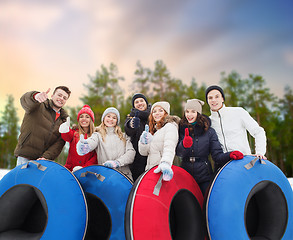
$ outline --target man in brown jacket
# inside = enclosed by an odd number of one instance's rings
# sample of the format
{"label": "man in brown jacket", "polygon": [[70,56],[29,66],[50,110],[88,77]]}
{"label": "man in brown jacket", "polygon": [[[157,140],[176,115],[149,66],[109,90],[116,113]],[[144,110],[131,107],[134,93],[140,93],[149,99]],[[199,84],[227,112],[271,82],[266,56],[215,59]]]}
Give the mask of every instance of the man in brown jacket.
{"label": "man in brown jacket", "polygon": [[30,160],[37,160],[42,159],[55,160],[61,152],[65,143],[61,137],[59,130],[59,125],[65,122],[68,115],[62,107],[65,105],[71,93],[67,87],[63,86],[58,87],[56,87],[50,99],[48,99],[49,88],[46,92],[41,92],[33,91],[25,93],[21,98],[20,101],[25,113],[21,127],[17,146],[14,153],[17,158],[17,165],[26,163]]}

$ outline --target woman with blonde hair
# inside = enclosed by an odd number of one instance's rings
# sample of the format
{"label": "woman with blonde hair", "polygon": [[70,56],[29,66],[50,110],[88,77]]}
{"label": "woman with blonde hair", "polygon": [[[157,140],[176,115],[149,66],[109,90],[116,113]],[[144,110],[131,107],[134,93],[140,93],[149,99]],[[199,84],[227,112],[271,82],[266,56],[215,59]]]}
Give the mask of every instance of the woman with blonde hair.
{"label": "woman with blonde hair", "polygon": [[97,164],[97,156],[95,151],[88,152],[85,156],[79,156],[76,151],[76,145],[81,135],[87,138],[93,134],[94,130],[94,120],[95,120],[93,111],[91,109],[89,105],[84,105],[78,113],[77,117],[78,125],[73,126],[71,130],[70,125],[70,118],[68,117],[66,122],[60,125],[59,130],[64,141],[69,142],[69,149],[68,156],[65,165],[66,169],[67,168],[71,171],[75,171],[79,169],[90,165]]}
{"label": "woman with blonde hair", "polygon": [[147,124],[145,130],[141,135],[138,147],[139,147],[139,151],[142,156],[148,156],[147,161],[146,170],[147,170],[157,165],[159,166],[153,171],[156,173],[162,172],[163,176],[163,180],[167,181],[171,180],[173,176],[173,172],[171,168],[175,155],[175,150],[177,145],[178,139],[178,127],[179,117],[170,115],[170,105],[167,101],[156,102],[156,103],[152,105],[151,112],[149,118],[149,127]]}
{"label": "woman with blonde hair", "polygon": [[97,155],[98,159],[98,164],[113,168],[116,168],[122,172],[132,180],[131,172],[128,165],[134,161],[135,151],[129,137],[124,133],[122,131],[119,125],[120,121],[120,115],[118,110],[113,107],[108,107],[104,112],[101,119],[101,124],[97,127],[95,131],[89,139],[83,139],[82,136],[76,146],[78,155],[82,155],[86,154],[91,151],[96,150]]}

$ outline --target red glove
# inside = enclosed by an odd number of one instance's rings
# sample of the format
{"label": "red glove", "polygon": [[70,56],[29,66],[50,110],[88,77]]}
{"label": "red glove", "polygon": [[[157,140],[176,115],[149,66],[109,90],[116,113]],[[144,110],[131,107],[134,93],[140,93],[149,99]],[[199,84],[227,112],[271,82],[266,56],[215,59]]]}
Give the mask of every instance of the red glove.
{"label": "red glove", "polygon": [[183,140],[183,145],[185,148],[189,148],[193,145],[193,141],[192,137],[189,136],[189,132],[188,128],[185,128],[185,136]]}
{"label": "red glove", "polygon": [[230,157],[231,159],[236,160],[243,159],[243,157],[244,157],[242,152],[238,151],[234,151],[230,153]]}

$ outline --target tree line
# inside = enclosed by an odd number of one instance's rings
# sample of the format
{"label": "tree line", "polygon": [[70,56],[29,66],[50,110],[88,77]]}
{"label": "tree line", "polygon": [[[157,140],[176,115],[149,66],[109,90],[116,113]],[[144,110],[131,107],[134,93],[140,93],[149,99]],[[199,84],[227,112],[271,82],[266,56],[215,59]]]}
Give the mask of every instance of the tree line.
{"label": "tree line", "polygon": [[[157,60],[154,64],[153,69],[142,66],[141,61],[137,61],[133,80],[130,87],[130,95],[126,97],[121,85],[126,78],[119,75],[118,67],[112,63],[107,67],[103,65],[98,69],[94,75],[88,75],[89,82],[84,84],[87,94],[80,96],[81,103],[90,105],[95,114],[96,121],[95,124],[99,125],[102,114],[105,109],[110,106],[114,106],[119,110],[121,117],[121,126],[123,129],[123,124],[126,117],[132,107],[132,94],[139,92],[147,96],[150,103],[163,100],[168,101],[171,106],[171,114],[182,117],[183,113],[183,109],[182,104],[188,99],[197,98],[205,101],[205,91],[208,86],[203,82],[200,86],[193,77],[188,85],[180,79],[172,76],[165,63],[161,60]],[[261,75],[249,74],[246,78],[242,78],[235,70],[230,73],[221,72],[218,84],[223,88],[225,95],[225,102],[226,106],[239,106],[245,108],[258,123],[265,129],[267,138],[267,158],[277,165],[284,173],[288,177],[293,175],[293,150],[292,146],[293,134],[293,96],[292,89],[288,86],[284,87],[285,93],[283,98],[279,98],[273,94],[266,85],[266,81]],[[13,152],[17,142],[17,137],[19,133],[19,125],[13,97],[8,95],[7,104],[2,114],[0,124],[0,168],[13,168],[16,162]],[[76,121],[77,113],[83,105],[74,107],[66,107],[70,115],[72,122]],[[64,165],[67,155],[66,147],[57,161]],[[203,107],[203,114],[211,115],[207,103]],[[252,149],[254,149],[254,139],[248,135]]]}

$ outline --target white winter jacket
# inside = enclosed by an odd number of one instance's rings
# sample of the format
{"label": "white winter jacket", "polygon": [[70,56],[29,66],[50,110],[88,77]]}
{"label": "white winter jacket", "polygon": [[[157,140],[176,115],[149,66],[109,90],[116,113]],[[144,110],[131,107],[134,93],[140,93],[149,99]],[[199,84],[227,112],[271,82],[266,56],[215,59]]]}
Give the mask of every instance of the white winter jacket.
{"label": "white winter jacket", "polygon": [[107,130],[107,134],[104,142],[101,135],[99,132],[94,132],[90,138],[86,139],[89,145],[91,151],[95,149],[97,154],[98,162],[101,166],[108,160],[116,160],[120,162],[121,167],[118,169],[132,179],[131,170],[130,172],[129,165],[133,162],[135,155],[135,151],[129,137],[124,134],[124,136],[126,139],[126,144],[122,141],[114,131],[114,127],[108,127]]}
{"label": "white winter jacket", "polygon": [[149,144],[143,144],[139,141],[138,145],[139,153],[143,156],[148,156],[145,171],[163,162],[167,162],[172,166],[175,155],[175,151],[178,141],[178,125],[176,121],[178,122],[179,118],[174,116],[166,116],[167,123],[161,128],[154,133],[152,140]]}
{"label": "white winter jacket", "polygon": [[215,129],[224,152],[227,152],[237,150],[241,152],[245,155],[251,155],[251,151],[248,140],[247,135],[247,130],[255,139],[255,154],[265,155],[266,151],[266,135],[264,130],[250,115],[247,111],[240,107],[226,107],[223,103],[223,107],[218,111],[211,111],[211,126]]}

